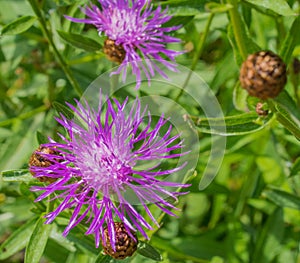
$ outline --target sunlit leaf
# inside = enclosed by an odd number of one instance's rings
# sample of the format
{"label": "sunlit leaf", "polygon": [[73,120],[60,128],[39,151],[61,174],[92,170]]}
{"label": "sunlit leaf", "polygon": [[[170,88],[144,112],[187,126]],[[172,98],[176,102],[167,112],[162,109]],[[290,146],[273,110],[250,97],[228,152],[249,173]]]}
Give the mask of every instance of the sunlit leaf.
{"label": "sunlit leaf", "polygon": [[269,9],[278,14],[278,15],[287,16],[292,16],[297,14],[291,9],[286,0],[245,0],[245,1],[254,5]]}
{"label": "sunlit leaf", "polygon": [[300,44],[300,36],[299,32],[300,22],[300,16],[298,16],[293,23],[284,40],[280,49],[279,53],[283,60],[288,64],[292,56],[294,50],[296,46]]}
{"label": "sunlit leaf", "polygon": [[2,28],[1,35],[13,35],[22,33],[31,27],[36,20],[36,17],[30,16],[23,16],[6,25]]}
{"label": "sunlit leaf", "polygon": [[[255,132],[262,129],[267,125],[270,120],[272,116],[271,114],[265,118],[261,118],[254,112],[247,113],[231,116],[225,117],[224,119],[220,118],[196,118],[192,117],[194,123],[200,132],[206,133],[223,135],[230,136],[246,134],[250,133]],[[224,124],[227,130],[224,132]]]}
{"label": "sunlit leaf", "polygon": [[0,247],[0,260],[4,260],[13,255],[17,252],[23,249],[26,245],[30,238],[30,236],[34,228],[35,222],[36,222],[36,218],[34,218],[29,221],[20,227],[7,238]]}
{"label": "sunlit leaf", "polygon": [[4,182],[26,182],[34,180],[33,176],[31,174],[28,170],[29,169],[22,169],[18,170],[15,170],[3,171],[1,174],[2,177]]}
{"label": "sunlit leaf", "polygon": [[268,219],[260,232],[258,237],[256,243],[255,249],[252,256],[253,262],[271,262],[279,254],[284,231],[283,211],[280,207],[274,211],[274,212]]}
{"label": "sunlit leaf", "polygon": [[36,263],[40,262],[40,260],[43,254],[45,247],[47,243],[50,232],[52,228],[52,224],[45,224],[45,218],[41,216],[38,220],[30,237],[30,239],[26,248],[25,259],[24,263]]}

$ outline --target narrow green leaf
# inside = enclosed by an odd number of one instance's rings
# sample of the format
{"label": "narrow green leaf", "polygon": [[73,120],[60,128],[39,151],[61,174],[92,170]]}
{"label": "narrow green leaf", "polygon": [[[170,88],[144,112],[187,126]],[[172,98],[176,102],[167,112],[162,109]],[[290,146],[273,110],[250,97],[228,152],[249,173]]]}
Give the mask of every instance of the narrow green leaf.
{"label": "narrow green leaf", "polygon": [[63,114],[66,118],[71,120],[72,118],[73,120],[74,114],[71,110],[69,110],[71,109],[62,104],[58,102],[53,102],[53,106],[57,112]]}
{"label": "narrow green leaf", "polygon": [[227,3],[231,4],[232,8],[228,10],[229,17],[230,21],[228,28],[228,38],[230,42],[233,49],[238,66],[240,67],[243,61],[247,58],[248,54],[250,54],[261,49],[253,40],[253,39],[250,35],[247,25],[238,10],[237,1],[233,0],[228,0]]}
{"label": "narrow green leaf", "polygon": [[14,232],[12,234],[9,238],[5,240],[3,244],[0,247],[0,260],[4,260],[13,255],[24,248],[29,240],[31,234],[34,228],[35,223],[37,219],[35,216],[34,218],[29,221],[25,224],[23,225]]}
{"label": "narrow green leaf", "polygon": [[[256,112],[251,112],[227,117],[220,119],[222,118],[192,118],[194,123],[200,132],[214,134],[229,136],[241,135],[255,132],[264,128],[268,123],[273,116],[270,114],[264,118],[259,117]],[[224,125],[226,125],[226,131],[224,134]]]}
{"label": "narrow green leaf", "polygon": [[173,16],[194,16],[200,13],[200,11],[199,9],[188,6],[177,6],[179,7],[169,8],[168,13]]}
{"label": "narrow green leaf", "polygon": [[246,90],[241,88],[240,84],[238,81],[234,88],[233,97],[233,102],[236,109],[244,112],[248,110],[248,106],[247,101],[248,94]]}
{"label": "narrow green leaf", "polygon": [[6,25],[2,28],[1,35],[12,35],[19,34],[25,31],[31,27],[35,21],[36,19],[36,17],[32,16],[23,16]]}
{"label": "narrow green leaf", "polygon": [[212,13],[222,13],[226,12],[233,7],[231,6],[233,5],[227,4],[223,4],[212,2],[210,2],[206,4],[205,7],[208,10]]}
{"label": "narrow green leaf", "polygon": [[72,242],[83,251],[86,253],[96,255],[100,254],[99,253],[99,248],[98,250],[95,246],[94,240],[87,236],[82,235],[83,230],[82,228],[80,233],[78,232],[73,231],[68,234],[67,239]]}
{"label": "narrow green leaf", "polygon": [[279,15],[286,16],[292,16],[297,14],[290,8],[290,7],[286,1],[287,0],[244,0],[247,2],[256,6],[265,8],[271,10],[277,14]]}
{"label": "narrow green leaf", "polygon": [[234,34],[232,25],[230,23],[228,26],[227,32],[227,36],[232,47],[236,64],[240,67],[243,62],[243,59],[238,47],[236,41]]}
{"label": "narrow green leaf", "polygon": [[253,253],[252,262],[261,263],[267,263],[272,261],[279,253],[281,249],[281,244],[283,236],[284,230],[283,210],[280,208],[278,208],[269,216],[267,221],[260,232],[258,238],[256,242],[255,249]]}
{"label": "narrow green leaf", "polygon": [[291,176],[295,176],[300,174],[300,157],[298,157],[294,163],[291,170],[290,175]]}
{"label": "narrow green leaf", "polygon": [[290,114],[288,110],[280,105],[281,104],[276,104],[275,107],[277,111],[276,113],[276,117],[279,122],[287,129],[299,140],[300,140],[300,129],[299,120],[297,120],[294,116]]}
{"label": "narrow green leaf", "polygon": [[[37,194],[31,191],[30,190],[30,184],[24,182],[20,184],[20,191],[23,197],[25,198],[25,197],[34,203],[35,207],[37,207],[40,212],[42,212],[46,211],[46,204],[45,206],[44,202],[34,202],[37,197]],[[35,186],[38,183],[34,183]]]}
{"label": "narrow green leaf", "polygon": [[34,179],[28,170],[29,169],[20,169],[18,170],[13,170],[3,171],[1,174],[2,177],[4,182],[26,182],[34,180]]}
{"label": "narrow green leaf", "polygon": [[25,263],[39,263],[42,256],[50,234],[53,225],[45,224],[44,225],[45,219],[46,218],[40,217],[36,223],[36,224],[26,248],[25,257]]}
{"label": "narrow green leaf", "polygon": [[286,90],[284,90],[273,100],[282,107],[286,109],[289,113],[293,115],[299,120],[300,120],[300,109],[293,99]]}
{"label": "narrow green leaf", "polygon": [[161,261],[163,260],[161,254],[153,247],[149,244],[145,242],[141,242],[140,240],[138,247],[137,253],[138,253],[143,256],[154,260],[157,261]]}
{"label": "narrow green leaf", "polygon": [[300,43],[300,36],[299,32],[300,24],[300,16],[298,16],[293,23],[290,30],[289,29],[288,33],[285,38],[280,49],[279,53],[282,58],[285,62],[285,63],[289,64],[291,58],[295,47]]}
{"label": "narrow green leaf", "polygon": [[95,261],[95,263],[109,263],[113,260],[112,259],[109,255],[105,255],[101,253],[97,256],[97,257]]}
{"label": "narrow green leaf", "polygon": [[80,34],[69,33],[67,32],[57,30],[58,33],[61,38],[71,45],[77,48],[83,49],[89,52],[95,52],[100,50],[101,49],[101,45],[99,43],[92,39],[84,36]]}
{"label": "narrow green leaf", "polygon": [[163,27],[169,27],[181,25],[184,26],[188,23],[193,20],[194,16],[174,16],[174,17],[164,24],[163,23]]}
{"label": "narrow green leaf", "polygon": [[[239,37],[243,38],[243,42],[245,42],[247,49],[247,53],[250,54],[262,49],[252,40],[252,39],[249,35],[247,26],[246,26],[245,22],[241,19],[242,23],[240,25],[242,28],[242,35]],[[234,54],[236,62],[236,63],[240,67],[243,62],[244,59],[243,58],[238,47],[234,33],[233,28],[231,24],[229,24],[227,34],[227,36],[233,49]]]}
{"label": "narrow green leaf", "polygon": [[47,137],[43,134],[41,132],[37,131],[36,133],[36,137],[38,142],[38,144],[45,144],[49,142]]}
{"label": "narrow green leaf", "polygon": [[0,62],[2,62],[6,61],[6,59],[1,47],[0,45]]}
{"label": "narrow green leaf", "polygon": [[154,6],[166,6],[171,8],[172,7],[179,7],[183,6],[183,7],[187,6],[191,8],[196,8],[200,11],[202,12],[205,11],[205,5],[207,2],[207,0],[169,0],[165,1],[161,1],[158,3],[153,3]]}
{"label": "narrow green leaf", "polygon": [[263,195],[271,201],[281,207],[286,207],[293,208],[299,210],[300,210],[300,197],[296,196],[281,190],[275,189],[271,189],[263,192]]}

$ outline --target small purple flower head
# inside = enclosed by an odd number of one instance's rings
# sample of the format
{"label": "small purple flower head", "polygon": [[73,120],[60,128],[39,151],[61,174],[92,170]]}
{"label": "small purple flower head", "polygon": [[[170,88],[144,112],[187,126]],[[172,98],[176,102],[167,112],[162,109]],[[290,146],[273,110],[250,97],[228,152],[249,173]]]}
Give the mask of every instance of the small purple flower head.
{"label": "small purple flower head", "polygon": [[87,234],[94,234],[96,246],[98,248],[100,239],[104,240],[104,230],[108,231],[112,246],[114,246],[115,237],[114,222],[122,222],[129,233],[139,232],[148,239],[145,229],[153,229],[145,217],[149,218],[154,224],[159,225],[147,206],[150,202],[169,215],[175,215],[169,210],[176,209],[169,200],[177,200],[177,196],[183,194],[170,189],[189,186],[176,182],[166,181],[166,177],[180,170],[185,164],[169,169],[162,165],[163,160],[177,158],[183,155],[182,150],[183,145],[178,135],[171,136],[172,126],[166,127],[164,134],[160,136],[161,129],[169,122],[162,115],[154,126],[149,112],[141,109],[140,101],[136,99],[130,108],[127,104],[127,99],[122,104],[115,100],[107,100],[106,113],[103,109],[102,97],[97,110],[92,109],[87,102],[81,103],[77,101],[77,107],[67,104],[73,110],[75,115],[72,121],[61,114],[57,121],[67,130],[67,136],[59,135],[63,142],[57,142],[51,139],[49,143],[42,145],[54,150],[46,153],[42,152],[37,153],[49,161],[47,166],[33,166],[29,168],[35,177],[48,177],[52,179],[50,185],[32,187],[31,191],[43,191],[36,201],[40,201],[51,195],[51,201],[57,199],[60,203],[54,210],[46,215],[46,223],[51,223],[62,211],[68,211],[72,213],[68,224],[63,233],[65,237],[73,227],[82,222],[88,226]]}
{"label": "small purple flower head", "polygon": [[[101,10],[93,4],[81,10],[86,14],[87,18],[83,19],[74,18],[66,16],[66,18],[74,22],[90,24],[94,25],[100,34],[104,33],[107,38],[104,45],[104,51],[110,60],[120,63],[120,67],[113,74],[118,74],[123,73],[123,81],[126,77],[127,66],[131,65],[133,74],[136,75],[137,87],[138,89],[141,83],[141,69],[145,74],[149,82],[150,77],[154,75],[156,71],[167,79],[167,74],[154,63],[159,62],[170,70],[176,71],[175,56],[184,53],[167,49],[166,44],[171,43],[180,42],[180,39],[167,35],[170,32],[179,29],[181,26],[163,27],[161,26],[172,18],[167,13],[167,9],[162,10],[160,6],[155,10],[153,10],[149,0],[98,0],[101,6]],[[146,60],[144,65],[143,59]],[[171,60],[171,62],[165,59]]]}

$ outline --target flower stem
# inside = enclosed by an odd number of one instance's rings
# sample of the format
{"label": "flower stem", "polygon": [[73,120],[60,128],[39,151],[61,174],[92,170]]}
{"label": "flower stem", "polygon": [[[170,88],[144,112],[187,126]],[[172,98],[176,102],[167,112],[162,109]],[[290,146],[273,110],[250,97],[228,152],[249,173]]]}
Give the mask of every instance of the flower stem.
{"label": "flower stem", "polygon": [[62,56],[59,52],[53,40],[51,32],[48,29],[47,25],[46,20],[41,11],[40,12],[40,8],[37,3],[36,0],[28,0],[34,12],[38,18],[42,30],[49,43],[52,48],[55,55],[58,60],[59,63],[66,75],[66,76],[76,92],[80,97],[82,95],[82,91],[79,86],[77,82],[67,64]]}
{"label": "flower stem", "polygon": [[214,15],[214,13],[210,13],[205,27],[204,32],[199,35],[199,43],[196,49],[196,51],[193,58],[192,65],[190,69],[190,71],[184,83],[180,92],[176,98],[175,99],[177,102],[182,95],[184,91],[190,80],[192,74],[196,67],[198,63],[199,58],[201,55],[203,51],[205,42],[207,38],[209,31]]}
{"label": "flower stem", "polygon": [[13,118],[0,122],[0,127],[6,126],[11,124],[18,120],[22,120],[27,119],[39,113],[46,111],[49,107],[45,105],[43,105],[31,111],[18,115],[18,117]]}
{"label": "flower stem", "polygon": [[241,18],[238,11],[237,0],[227,0],[227,3],[233,6],[232,7],[228,12],[229,12],[229,16],[231,21],[231,25],[232,25],[235,38],[238,48],[243,59],[244,60],[246,59],[248,54],[246,44],[243,40],[243,37],[244,33],[242,27],[242,23]]}

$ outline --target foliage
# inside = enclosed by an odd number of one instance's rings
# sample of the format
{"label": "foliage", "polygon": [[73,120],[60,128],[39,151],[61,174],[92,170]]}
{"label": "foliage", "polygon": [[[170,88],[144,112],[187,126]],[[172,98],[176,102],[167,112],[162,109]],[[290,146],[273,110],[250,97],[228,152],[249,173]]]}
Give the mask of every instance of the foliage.
{"label": "foliage", "polygon": [[[142,240],[139,246],[139,252],[123,262],[228,262],[235,263],[300,262],[299,250],[300,214],[300,117],[299,62],[300,54],[299,19],[300,0],[270,0],[266,1],[250,0],[204,1],[168,0],[164,1],[153,1],[153,6],[169,7],[168,11],[173,17],[166,26],[182,24],[182,28],[175,32],[175,36],[183,40],[183,45],[172,45],[174,49],[189,51],[177,58],[178,63],[192,70],[204,79],[220,103],[225,119],[205,117],[202,111],[178,92],[166,91],[163,95],[179,103],[189,111],[189,121],[196,125],[201,145],[199,158],[194,177],[190,181],[189,194],[181,197],[177,205],[182,211],[176,212],[178,218],[158,214],[154,207],[149,207],[161,219],[162,227],[150,233],[151,239],[148,243]],[[0,16],[0,168],[1,172],[0,189],[0,262],[117,262],[96,249],[92,236],[85,236],[86,225],[79,225],[64,239],[61,234],[70,215],[65,213],[50,225],[45,225],[43,216],[51,209],[49,202],[34,202],[36,195],[29,190],[30,186],[38,184],[27,170],[30,155],[48,136],[58,139],[57,132],[64,132],[54,119],[58,112],[66,112],[65,101],[73,103],[97,76],[111,69],[112,65],[107,60],[102,50],[104,39],[94,28],[71,22],[64,18],[65,14],[75,17],[83,16],[77,7],[89,1],[49,0],[1,0]],[[258,100],[247,96],[238,84],[239,67],[248,54],[261,49],[273,51],[281,55],[288,67],[289,79],[284,91],[276,99],[265,102],[264,106],[269,112],[267,116],[259,116],[255,110]],[[207,188],[199,190],[198,186],[209,158],[212,134],[226,136],[227,142],[223,161],[216,177]],[[135,97],[135,93],[120,93],[115,95],[123,100],[126,96]],[[145,95],[151,94],[150,88],[139,92]],[[219,128],[226,123],[226,133]]]}

